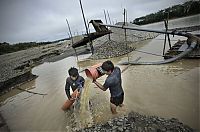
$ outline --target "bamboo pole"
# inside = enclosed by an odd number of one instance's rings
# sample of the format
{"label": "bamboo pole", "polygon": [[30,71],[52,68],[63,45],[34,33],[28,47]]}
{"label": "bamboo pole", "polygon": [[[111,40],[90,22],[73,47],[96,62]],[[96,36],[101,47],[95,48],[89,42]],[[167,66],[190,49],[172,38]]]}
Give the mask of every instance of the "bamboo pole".
{"label": "bamboo pole", "polygon": [[91,39],[90,38],[87,25],[85,18],[85,17],[82,4],[81,0],[79,0],[81,9],[84,22],[86,30],[87,35],[89,39],[91,49],[92,55],[94,52],[94,50]]}
{"label": "bamboo pole", "polygon": [[[67,24],[68,26],[69,32],[71,36],[71,41],[73,46],[74,41],[73,40],[73,36],[72,35],[70,26],[68,20],[66,19]],[[78,63],[78,57],[75,47],[74,49],[77,61]]]}
{"label": "bamboo pole", "polygon": [[[104,15],[106,23],[107,25],[108,23],[106,13],[105,9],[104,11]],[[109,42],[111,40],[110,37],[110,33],[108,36]]]}

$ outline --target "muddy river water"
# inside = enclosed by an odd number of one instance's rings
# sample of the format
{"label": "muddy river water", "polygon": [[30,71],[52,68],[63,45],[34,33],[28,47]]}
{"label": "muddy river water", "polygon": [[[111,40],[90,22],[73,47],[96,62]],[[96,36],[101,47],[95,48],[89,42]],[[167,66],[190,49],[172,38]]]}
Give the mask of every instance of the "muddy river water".
{"label": "muddy river water", "polygon": [[[199,92],[200,72],[199,59],[183,59],[173,63],[162,65],[144,65],[130,66],[122,75],[123,86],[125,93],[125,98],[124,102],[125,106],[123,109],[118,109],[119,113],[118,116],[128,113],[129,111],[133,111],[148,115],[154,115],[166,118],[176,118],[193,128],[198,129],[200,124],[199,119]],[[76,114],[72,111],[64,112],[60,109],[67,98],[64,91],[65,81],[68,75],[67,70],[73,66],[80,70],[97,63],[105,61],[103,60],[88,60],[89,54],[85,55],[82,55],[78,57],[79,62],[77,62],[76,57],[69,57],[59,61],[51,63],[45,63],[32,69],[32,73],[39,76],[38,78],[25,84],[20,86],[19,88],[28,89],[34,92],[44,93],[48,95],[37,95],[25,92],[15,89],[8,93],[0,97],[1,104],[0,111],[4,117],[11,131],[26,131],[30,130],[39,131],[70,131],[71,127],[80,119],[81,115]],[[103,92],[88,80],[89,86],[86,95],[90,101],[90,113],[88,118],[94,123],[104,122],[114,117],[110,112],[109,103],[109,90]],[[156,39],[139,42],[137,48],[138,50],[145,51],[157,54],[162,55],[163,41],[164,35],[159,35]],[[142,57],[140,61],[156,61],[164,59],[160,56],[155,56],[134,51],[128,54],[129,60],[133,60],[138,57]],[[190,26],[191,23],[198,25],[200,15],[189,17],[190,18],[172,20],[176,25],[171,25],[177,26],[180,20],[182,25],[186,25]],[[123,61],[127,61],[127,55],[110,59],[116,64]],[[103,83],[106,77],[106,76],[99,78],[99,82]],[[172,40],[183,39],[179,37],[173,37]],[[84,73],[85,72],[79,73],[84,77],[86,77]],[[186,22],[190,20],[193,21],[189,24]],[[118,66],[122,69],[126,66]],[[173,45],[176,41],[172,41]],[[159,27],[160,23],[156,25]],[[151,27],[152,25],[147,26]]]}

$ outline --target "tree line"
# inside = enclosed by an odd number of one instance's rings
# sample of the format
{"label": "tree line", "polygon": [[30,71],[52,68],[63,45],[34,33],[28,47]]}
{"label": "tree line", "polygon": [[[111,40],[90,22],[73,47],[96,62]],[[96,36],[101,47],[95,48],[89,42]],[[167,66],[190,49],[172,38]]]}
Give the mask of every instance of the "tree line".
{"label": "tree line", "polygon": [[134,24],[141,25],[157,22],[163,21],[164,20],[168,18],[168,19],[172,19],[176,18],[183,17],[191,15],[199,14],[200,12],[200,0],[190,0],[192,1],[188,1],[183,4],[175,5],[171,7],[161,10],[155,13],[152,13],[148,15],[134,19],[132,23]]}

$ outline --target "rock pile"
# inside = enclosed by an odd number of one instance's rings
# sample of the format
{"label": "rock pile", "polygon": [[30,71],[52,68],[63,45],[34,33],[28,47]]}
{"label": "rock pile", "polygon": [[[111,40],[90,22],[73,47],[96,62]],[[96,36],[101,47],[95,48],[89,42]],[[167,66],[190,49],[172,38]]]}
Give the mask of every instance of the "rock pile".
{"label": "rock pile", "polygon": [[[141,31],[129,30],[127,28],[126,33],[126,40],[132,42],[136,42],[149,39],[152,39],[158,36],[160,34],[156,33],[150,32]],[[111,30],[113,33],[111,34],[111,38],[115,40],[115,41],[119,41],[120,42],[125,40],[125,31],[124,29],[116,28],[111,28]],[[126,26],[137,28],[141,28],[143,27],[134,24],[128,23],[126,23]],[[123,25],[123,23],[121,22],[119,22],[115,25]]]}
{"label": "rock pile", "polygon": [[[115,28],[111,28],[109,29],[113,32],[110,34],[110,38],[109,40],[109,35],[106,35],[102,37],[97,39],[93,44],[94,44],[94,54],[89,58],[94,59],[106,59],[114,57],[117,57],[128,53],[134,50],[134,48],[130,45],[133,44],[135,42],[154,38],[159,35],[157,33],[139,32],[141,31],[126,30],[126,42],[125,39],[125,33],[124,29]],[[127,25],[133,27],[139,27],[136,25],[128,23]],[[115,25],[123,25],[123,23],[120,23],[120,22]]]}
{"label": "rock pile", "polygon": [[174,118],[170,119],[166,119],[154,116],[147,116],[141,115],[137,113],[133,112],[132,112],[127,115],[110,120],[103,124],[94,125],[94,126],[80,130],[82,132],[134,132],[176,132],[174,131],[181,132],[192,132],[193,130],[193,129],[186,125],[178,121],[178,120]]}
{"label": "rock pile", "polygon": [[118,42],[111,40],[109,41],[104,42],[102,45],[101,45],[95,48],[94,53],[90,58],[93,59],[104,59],[120,56],[128,53],[134,50],[135,49],[129,46],[127,46],[126,42]]}

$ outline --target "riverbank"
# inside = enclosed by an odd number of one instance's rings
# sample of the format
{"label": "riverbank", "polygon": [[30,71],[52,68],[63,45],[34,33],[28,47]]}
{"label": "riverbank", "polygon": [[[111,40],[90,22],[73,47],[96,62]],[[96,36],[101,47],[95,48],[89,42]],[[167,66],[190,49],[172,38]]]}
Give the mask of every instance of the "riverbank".
{"label": "riverbank", "polygon": [[[1,66],[0,73],[0,95],[1,95],[7,92],[15,86],[22,83],[35,79],[37,76],[32,74],[32,68],[36,66],[45,62],[54,62],[62,59],[67,57],[75,55],[74,49],[68,46],[70,43],[70,41],[64,41],[66,42],[50,44],[32,48],[12,53],[6,54],[0,56],[0,68]],[[84,47],[77,49],[77,54],[88,53],[89,51]]]}
{"label": "riverbank", "polygon": [[[9,91],[13,87],[17,84],[23,83],[27,81],[35,78],[36,76],[31,74],[31,69],[36,66],[45,62],[54,62],[63,59],[67,57],[72,56],[88,53],[90,53],[89,47],[85,46],[80,47],[76,49],[76,54],[73,48],[68,45],[72,42],[70,40],[66,40],[66,41],[35,47],[29,49],[7,54],[0,55],[0,68],[1,66],[0,73],[0,95],[5,93]],[[106,35],[93,41],[94,49],[95,50],[94,55],[90,58],[95,59],[110,58],[120,56],[131,52],[134,48],[129,46],[127,47],[124,40],[124,33],[122,29],[110,29],[114,32],[110,36],[111,39],[109,39],[109,35]],[[127,38],[128,44],[139,41],[149,39],[155,38],[158,34],[151,33],[131,31],[127,31]],[[78,41],[83,37],[81,36],[74,37],[74,42]],[[135,26],[137,25],[129,24],[129,26]],[[118,23],[119,25],[124,23]],[[103,57],[102,55],[103,52]]]}
{"label": "riverbank", "polygon": [[[55,43],[32,48],[16,52],[3,55],[0,55],[0,68],[1,66],[0,73],[0,95],[6,93],[16,85],[36,78],[36,76],[31,73],[31,69],[36,66],[45,62],[54,62],[63,59],[67,57],[76,55],[74,49],[68,45],[72,42],[69,40],[59,43]],[[120,56],[129,53],[134,50],[138,46],[134,43],[141,41],[154,38],[159,35],[156,33],[140,32],[129,30],[127,30],[126,36],[126,43],[125,40],[125,34],[123,29],[119,29],[111,28],[113,32],[110,36],[106,35],[93,41],[94,49],[94,54],[89,58],[94,60],[99,59],[107,59]],[[198,26],[193,26],[180,28],[176,28],[175,30],[184,31],[195,31],[200,30],[200,25],[196,25]],[[76,49],[77,54],[81,54],[90,53],[90,50],[88,46],[83,46]],[[132,24],[128,24],[128,26],[139,27],[136,25]],[[75,41],[77,41],[82,38],[77,37]],[[124,23],[116,23],[120,25]]]}

